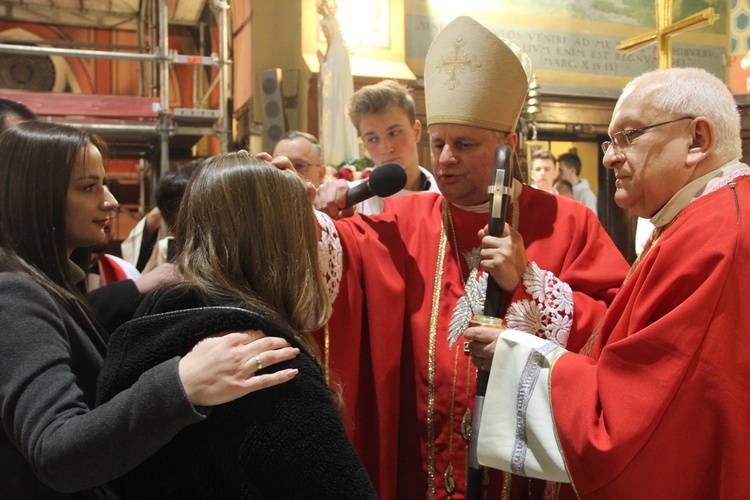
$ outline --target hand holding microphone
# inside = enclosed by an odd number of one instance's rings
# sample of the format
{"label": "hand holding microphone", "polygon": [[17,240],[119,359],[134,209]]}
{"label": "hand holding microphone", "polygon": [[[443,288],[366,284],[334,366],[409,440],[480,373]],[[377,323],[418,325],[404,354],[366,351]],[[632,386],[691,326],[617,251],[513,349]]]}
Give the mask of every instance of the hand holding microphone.
{"label": "hand holding microphone", "polygon": [[374,169],[366,180],[349,189],[346,195],[346,203],[345,207],[351,207],[374,196],[387,197],[392,195],[403,189],[406,184],[407,176],[403,167],[395,163],[386,163]]}
{"label": "hand holding microphone", "polygon": [[353,214],[353,210],[347,210],[359,203],[374,196],[386,197],[394,194],[403,189],[406,184],[407,178],[405,170],[399,165],[395,163],[387,163],[374,169],[366,180],[352,187],[344,180],[331,181],[321,185],[314,203],[316,209],[324,212],[334,218]]}

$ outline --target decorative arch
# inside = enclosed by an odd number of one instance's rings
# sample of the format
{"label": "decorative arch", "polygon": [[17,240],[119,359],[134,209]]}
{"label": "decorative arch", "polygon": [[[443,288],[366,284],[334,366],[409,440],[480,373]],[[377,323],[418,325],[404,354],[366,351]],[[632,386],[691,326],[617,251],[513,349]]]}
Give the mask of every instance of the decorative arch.
{"label": "decorative arch", "polygon": [[[68,91],[74,93],[91,93],[91,87],[89,77],[81,61],[69,59],[61,56],[39,56],[49,58],[54,68],[54,82],[49,92],[61,93]],[[52,39],[63,39],[57,32],[44,26],[28,25],[28,27],[14,27],[0,31],[0,36],[21,41]]]}

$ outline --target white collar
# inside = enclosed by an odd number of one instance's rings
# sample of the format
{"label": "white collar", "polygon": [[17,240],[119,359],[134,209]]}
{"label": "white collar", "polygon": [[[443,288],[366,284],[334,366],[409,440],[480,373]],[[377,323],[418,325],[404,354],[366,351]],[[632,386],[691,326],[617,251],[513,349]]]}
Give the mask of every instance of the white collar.
{"label": "white collar", "polygon": [[739,158],[734,158],[716,169],[692,181],[684,186],[655,214],[651,218],[652,224],[656,227],[662,227],[671,221],[686,207],[693,201],[700,197],[710,193],[727,184],[732,180],[741,176],[750,175],[750,168],[746,165],[739,162]]}
{"label": "white collar", "polygon": [[[489,213],[490,200],[479,205],[469,206],[465,206],[453,203],[452,205],[464,211],[475,213]],[[512,198],[514,202],[519,198],[523,188],[523,184],[515,178],[513,180],[513,193]]]}

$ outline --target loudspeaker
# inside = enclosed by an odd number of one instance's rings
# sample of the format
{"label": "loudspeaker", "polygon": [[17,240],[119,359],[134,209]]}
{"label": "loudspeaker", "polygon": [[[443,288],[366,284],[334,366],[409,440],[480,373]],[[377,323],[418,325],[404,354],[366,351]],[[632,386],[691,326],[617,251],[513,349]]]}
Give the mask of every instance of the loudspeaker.
{"label": "loudspeaker", "polygon": [[281,89],[282,71],[280,67],[260,72],[260,84],[265,121],[265,125],[264,134],[269,143],[268,152],[271,153],[276,144],[286,131],[286,124]]}

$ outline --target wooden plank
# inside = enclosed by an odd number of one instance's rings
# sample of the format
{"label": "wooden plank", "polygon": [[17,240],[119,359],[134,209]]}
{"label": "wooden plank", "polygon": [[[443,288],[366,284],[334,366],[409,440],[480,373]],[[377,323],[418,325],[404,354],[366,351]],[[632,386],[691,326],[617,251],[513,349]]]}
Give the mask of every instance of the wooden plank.
{"label": "wooden plank", "polygon": [[89,94],[50,93],[16,91],[10,90],[0,90],[0,97],[17,101],[22,103],[39,116],[75,116],[121,118],[158,118],[159,99],[154,97],[124,96]]}

